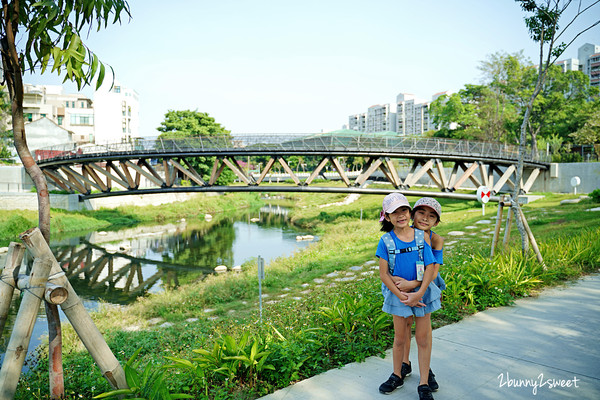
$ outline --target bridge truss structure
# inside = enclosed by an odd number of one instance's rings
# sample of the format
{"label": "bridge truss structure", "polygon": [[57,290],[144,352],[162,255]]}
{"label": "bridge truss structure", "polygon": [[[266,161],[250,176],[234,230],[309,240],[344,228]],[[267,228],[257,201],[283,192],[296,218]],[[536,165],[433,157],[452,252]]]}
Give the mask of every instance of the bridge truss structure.
{"label": "bridge truss structure", "polygon": [[[438,190],[437,197],[475,198],[473,194],[458,195],[454,192],[470,180],[475,187],[488,186],[494,195],[503,190],[513,190],[518,184],[521,193],[527,193],[542,171],[549,168],[549,164],[528,152],[524,162],[523,180],[516,182],[518,147],[498,143],[404,136],[377,136],[373,134],[342,135],[326,134],[296,136],[280,134],[273,135],[218,136],[176,139],[135,140],[134,142],[102,145],[63,146],[42,149],[35,152],[36,160],[51,184],[70,193],[78,193],[84,199],[122,195],[173,192],[331,192],[383,194],[393,191],[416,195],[433,194],[414,190],[418,181],[427,174]],[[313,169],[302,174],[290,168],[289,158],[293,156],[312,161]],[[202,176],[193,165],[197,157],[210,157],[214,158],[210,175]],[[364,162],[357,172],[350,173],[339,159],[346,157],[361,157]],[[246,161],[251,157],[267,158],[264,168],[256,174],[248,171]],[[376,174],[391,185],[390,189],[372,189],[364,186]],[[226,168],[235,173],[237,184],[223,186],[218,184],[218,179]],[[332,186],[314,185],[318,178],[332,179],[331,173],[345,184]],[[398,173],[398,162],[411,166],[405,176]],[[182,180],[192,182],[191,186],[182,186]],[[284,174],[275,174],[275,168],[284,170]],[[142,176],[148,182],[142,187]],[[325,175],[326,168],[332,171]],[[277,183],[272,183],[277,175]]]}

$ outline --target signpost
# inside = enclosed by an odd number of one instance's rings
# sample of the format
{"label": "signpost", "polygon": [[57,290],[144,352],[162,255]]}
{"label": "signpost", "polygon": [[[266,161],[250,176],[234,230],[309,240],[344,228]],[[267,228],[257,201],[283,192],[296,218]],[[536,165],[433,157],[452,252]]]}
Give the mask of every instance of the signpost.
{"label": "signpost", "polygon": [[481,204],[482,202],[482,215],[486,216],[485,215],[485,204],[489,202],[491,195],[491,190],[486,186],[480,186],[477,190],[477,199]]}
{"label": "signpost", "polygon": [[581,183],[581,179],[577,176],[573,176],[570,182],[574,190],[574,194],[577,194],[577,185],[578,187]]}
{"label": "signpost", "polygon": [[265,277],[264,264],[264,259],[260,256],[259,255],[257,261],[258,271],[259,293],[259,305],[260,321],[262,324],[262,281]]}

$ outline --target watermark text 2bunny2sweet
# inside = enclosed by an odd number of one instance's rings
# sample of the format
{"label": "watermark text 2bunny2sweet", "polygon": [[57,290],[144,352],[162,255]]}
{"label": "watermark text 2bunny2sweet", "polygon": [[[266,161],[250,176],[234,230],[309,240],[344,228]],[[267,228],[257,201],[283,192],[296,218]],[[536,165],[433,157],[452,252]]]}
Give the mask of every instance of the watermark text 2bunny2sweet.
{"label": "watermark text 2bunny2sweet", "polygon": [[527,387],[531,387],[533,395],[537,395],[539,389],[572,388],[578,388],[579,379],[575,376],[571,379],[565,379],[549,378],[545,377],[543,373],[541,373],[535,378],[517,378],[511,377],[508,371],[499,375],[498,374],[499,387],[514,388]]}

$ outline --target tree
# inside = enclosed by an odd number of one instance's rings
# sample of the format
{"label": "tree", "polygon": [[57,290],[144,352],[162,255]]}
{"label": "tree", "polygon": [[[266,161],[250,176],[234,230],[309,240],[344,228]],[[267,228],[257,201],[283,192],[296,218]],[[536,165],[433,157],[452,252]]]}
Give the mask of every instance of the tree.
{"label": "tree", "polygon": [[[165,115],[165,119],[157,129],[160,133],[158,139],[175,139],[207,137],[218,137],[225,138],[227,142],[232,139],[230,132],[223,127],[206,113],[188,110],[169,110]],[[216,157],[196,157],[191,163],[195,170],[201,175],[204,180],[209,180]],[[234,172],[226,168],[218,178],[216,183],[220,185],[227,185],[234,181]]]}
{"label": "tree", "polygon": [[[596,0],[587,2],[567,0],[516,0],[526,14],[525,20],[531,39],[539,45],[539,61],[534,88],[527,102],[523,119],[520,130],[518,165],[516,173],[516,182],[520,182],[522,178],[525,149],[527,142],[527,130],[530,125],[530,120],[535,101],[542,88],[549,69],[563,53],[570,44],[583,33],[600,23],[600,18],[582,29],[577,29],[568,43],[558,41],[565,35],[569,35],[575,28],[571,29],[578,18],[585,13],[589,12],[596,16],[600,14],[597,9],[600,0]],[[521,189],[516,183],[512,198],[512,209],[516,217],[515,219],[521,236],[522,248],[524,255],[528,250],[527,236],[523,222],[520,217],[520,210],[517,199]],[[575,10],[562,29],[559,23],[570,8]]]}
{"label": "tree", "polygon": [[570,134],[578,144],[584,144],[593,145],[596,153],[600,160],[600,101],[596,101],[596,110],[580,129]]}
{"label": "tree", "polygon": [[[105,73],[105,67],[98,58],[82,41],[81,33],[86,29],[107,27],[109,22],[115,23],[120,21],[122,13],[130,16],[128,3],[124,0],[76,0],[62,1],[2,0],[2,8],[0,12],[0,44],[4,79],[10,96],[14,144],[18,155],[36,187],[38,200],[38,221],[39,228],[46,241],[50,241],[50,205],[47,185],[44,174],[35,162],[27,146],[23,110],[23,72],[39,70],[43,73],[51,66],[51,71],[60,75],[64,74],[64,79],[73,81],[80,88],[91,83],[92,79],[97,78],[97,87],[101,86]],[[51,396],[60,398],[64,393],[64,385],[62,381],[62,360],[60,356],[60,322],[56,306],[47,306],[50,341]]]}
{"label": "tree", "polygon": [[465,88],[454,94],[441,96],[432,103],[431,112],[435,124],[439,125],[440,129],[434,136],[441,137],[450,137],[459,139],[501,141],[508,137],[506,130],[506,119],[508,115],[514,117],[514,107],[504,99],[499,99],[498,94],[494,92],[490,86],[466,84]]}

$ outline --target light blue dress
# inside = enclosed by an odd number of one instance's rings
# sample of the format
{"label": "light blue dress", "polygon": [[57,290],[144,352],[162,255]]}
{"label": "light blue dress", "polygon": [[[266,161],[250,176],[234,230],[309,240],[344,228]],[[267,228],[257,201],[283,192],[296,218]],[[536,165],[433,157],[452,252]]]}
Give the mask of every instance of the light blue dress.
{"label": "light blue dress", "polygon": [[[399,298],[388,289],[386,285],[382,283],[382,292],[384,299],[382,310],[387,313],[406,318],[411,316],[422,317],[441,308],[441,292],[438,286],[432,281],[428,287],[422,299],[426,307],[410,307],[401,302]],[[401,277],[407,280],[416,280],[416,263],[419,259],[418,251],[412,251],[395,255],[395,264],[393,270],[393,275]],[[423,250],[423,257],[425,266],[432,264],[437,262],[433,255],[431,246],[425,242]],[[389,262],[388,250],[383,239],[380,239],[376,252],[376,256]],[[390,232],[395,244],[396,249],[403,249],[416,246],[415,241],[405,242],[399,239],[393,232]]]}

